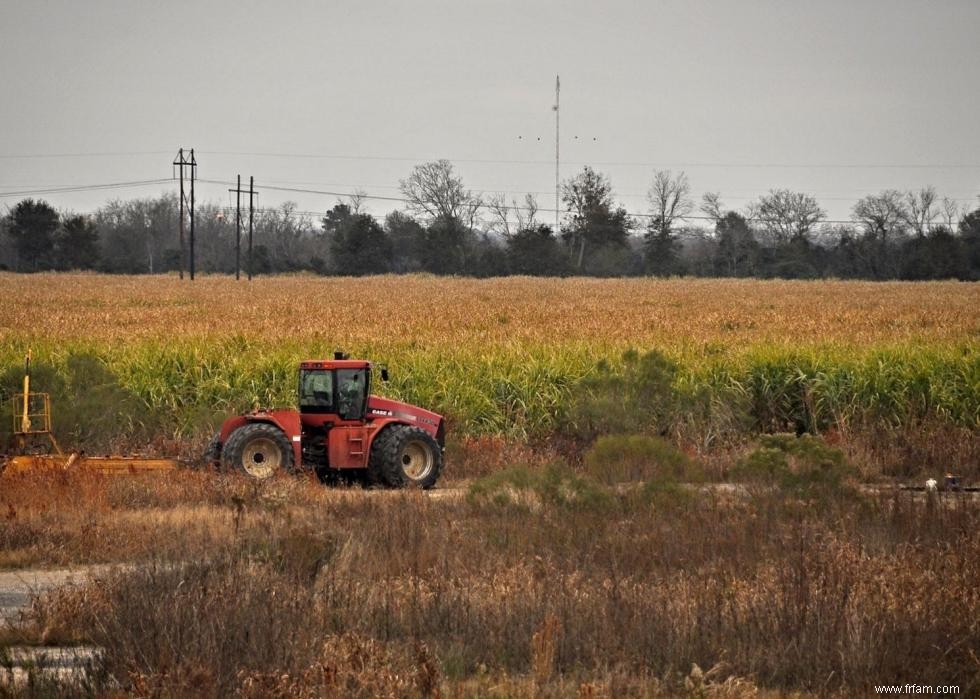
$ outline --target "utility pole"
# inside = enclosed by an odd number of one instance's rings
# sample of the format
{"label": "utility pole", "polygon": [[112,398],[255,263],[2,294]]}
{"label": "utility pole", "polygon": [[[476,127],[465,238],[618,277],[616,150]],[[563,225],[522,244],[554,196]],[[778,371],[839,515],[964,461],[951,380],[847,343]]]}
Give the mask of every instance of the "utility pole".
{"label": "utility pole", "polygon": [[240,256],[241,222],[241,204],[240,200],[241,192],[241,176],[239,173],[237,177],[236,196],[236,281],[240,280]]}
{"label": "utility pole", "polygon": [[240,279],[240,258],[241,236],[241,195],[243,191],[241,187],[241,175],[237,175],[237,187],[228,191],[236,193],[236,271],[235,275],[236,281]]}
{"label": "utility pole", "polygon": [[190,280],[193,281],[195,276],[195,196],[196,162],[193,147],[190,151],[190,159],[189,163],[191,175],[190,176],[190,257],[189,270]]}
{"label": "utility pole", "polygon": [[186,264],[185,235],[185,201],[184,178],[184,168],[188,163],[184,155],[184,149],[181,147],[177,156],[173,162],[173,166],[181,168],[179,176],[180,180],[179,244],[180,250],[179,277],[182,281],[184,277],[184,271]]}
{"label": "utility pole", "polygon": [[254,176],[250,176],[249,199],[249,226],[248,249],[248,280],[251,281],[253,274],[253,259],[252,255],[253,245],[253,230],[254,208],[254,198],[257,194],[254,189]]}
{"label": "utility pole", "polygon": [[559,236],[559,175],[559,112],[560,82],[558,74],[556,76],[556,96],[554,108],[556,116],[555,161],[555,224],[554,235]]}

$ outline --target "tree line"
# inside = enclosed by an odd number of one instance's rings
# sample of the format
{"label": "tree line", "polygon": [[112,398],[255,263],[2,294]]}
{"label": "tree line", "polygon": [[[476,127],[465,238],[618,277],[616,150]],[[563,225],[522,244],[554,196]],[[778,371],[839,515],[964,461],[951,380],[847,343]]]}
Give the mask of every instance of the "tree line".
{"label": "tree line", "polygon": [[[348,275],[424,272],[485,277],[508,275],[674,276],[679,275],[737,277],[980,280],[980,207],[966,211],[928,186],[912,193],[887,190],[857,200],[848,223],[831,223],[814,196],[785,189],[771,190],[740,211],[725,207],[719,193],[708,193],[695,203],[686,174],[656,171],[648,191],[649,211],[633,215],[616,202],[611,180],[589,166],[562,183],[563,222],[558,231],[544,221],[534,196],[507,201],[504,196],[479,194],[469,190],[448,160],[419,164],[399,185],[406,206],[379,219],[363,210],[365,195],[355,194],[315,219],[292,203],[258,211],[253,218],[252,273],[261,274],[301,271]],[[90,270],[128,274],[173,272],[180,267],[178,196],[166,195],[155,198],[111,201],[89,216],[58,212],[43,200],[25,199],[12,206],[0,220],[0,269],[28,272],[51,270]],[[235,271],[236,222],[215,203],[205,203],[196,208],[196,268],[202,272],[231,273]],[[249,264],[243,241],[242,270]]]}

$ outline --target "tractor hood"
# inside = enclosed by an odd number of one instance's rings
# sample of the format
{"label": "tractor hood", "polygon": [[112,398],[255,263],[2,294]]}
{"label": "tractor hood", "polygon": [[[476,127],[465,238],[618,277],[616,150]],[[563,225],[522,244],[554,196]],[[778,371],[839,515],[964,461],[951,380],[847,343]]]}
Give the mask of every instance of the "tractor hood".
{"label": "tractor hood", "polygon": [[408,424],[414,424],[435,435],[439,429],[443,420],[442,415],[403,402],[371,395],[368,400],[368,406],[367,415],[369,419],[390,418],[401,420]]}

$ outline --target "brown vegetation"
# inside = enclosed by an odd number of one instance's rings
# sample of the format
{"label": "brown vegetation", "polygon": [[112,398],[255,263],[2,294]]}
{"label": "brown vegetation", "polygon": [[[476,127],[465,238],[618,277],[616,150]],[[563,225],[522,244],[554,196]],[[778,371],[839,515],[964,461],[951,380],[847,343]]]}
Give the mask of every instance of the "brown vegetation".
{"label": "brown vegetation", "polygon": [[257,696],[503,696],[746,695],[758,688],[852,695],[878,683],[958,684],[966,695],[980,688],[980,529],[980,505],[965,498],[900,495],[864,499],[845,487],[821,490],[816,499],[799,498],[797,489],[752,489],[747,497],[703,491],[671,501],[658,489],[611,490],[555,465],[495,483],[524,497],[494,498],[492,484],[474,483],[472,496],[325,489],[299,480],[277,480],[258,486],[235,477],[183,472],[159,482],[91,477],[12,479],[3,492],[0,550],[22,561],[58,563],[115,559],[132,562],[83,589],[40,599],[21,633],[48,641],[81,640],[105,648],[105,679],[140,695]]}
{"label": "brown vegetation", "polygon": [[[0,325],[16,337],[33,336],[73,341],[84,335],[88,343],[131,343],[136,339],[209,338],[248,336],[341,344],[346,347],[373,346],[408,340],[425,347],[444,350],[479,345],[603,343],[616,349],[629,346],[673,348],[720,343],[713,351],[768,345],[801,347],[837,343],[861,347],[912,342],[958,342],[975,338],[980,305],[980,285],[956,282],[902,282],[610,279],[538,279],[519,277],[482,280],[416,276],[364,278],[259,277],[246,288],[229,277],[202,277],[191,287],[173,277],[134,277],[87,274],[39,274],[28,277],[0,272],[0,297],[14,302],[0,304]],[[350,293],[353,284],[359,289],[355,300]],[[325,306],[324,299],[345,299]]]}

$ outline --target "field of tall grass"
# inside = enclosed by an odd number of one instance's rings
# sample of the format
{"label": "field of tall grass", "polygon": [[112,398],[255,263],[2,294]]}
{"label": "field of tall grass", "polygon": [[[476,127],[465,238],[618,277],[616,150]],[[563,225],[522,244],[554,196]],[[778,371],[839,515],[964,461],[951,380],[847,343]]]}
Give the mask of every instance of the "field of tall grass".
{"label": "field of tall grass", "polygon": [[336,348],[389,365],[393,380],[380,391],[445,413],[453,438],[490,436],[522,441],[580,434],[580,426],[570,408],[602,368],[618,381],[632,356],[655,352],[673,367],[668,377],[671,411],[657,428],[700,452],[770,431],[813,431],[846,439],[889,473],[913,472],[918,462],[969,470],[980,422],[980,285],[965,283],[891,283],[730,280],[460,279],[423,276],[351,278],[275,277],[237,283],[226,277],[201,277],[191,284],[172,277],[125,277],[82,274],[3,275],[0,284],[0,398],[16,390],[26,349],[36,352],[36,388],[54,393],[56,426],[65,441],[96,449],[143,447],[147,444],[198,446],[223,415],[251,407],[293,404],[297,361],[329,355]]}
{"label": "field of tall grass", "polygon": [[730,697],[870,695],[873,684],[955,685],[965,697],[980,693],[980,537],[980,502],[964,496],[862,495],[841,481],[812,480],[817,489],[801,490],[793,483],[738,492],[686,489],[663,475],[634,473],[636,488],[617,489],[558,465],[502,471],[473,483],[465,495],[325,489],[311,480],[279,478],[257,484],[242,476],[188,471],[162,477],[115,478],[65,473],[8,477],[0,494],[0,565],[123,562],[88,585],[42,595],[21,621],[4,630],[0,645],[81,643],[102,648],[102,661],[81,684],[76,676],[56,683],[37,672],[31,695],[436,697],[645,696]]}

